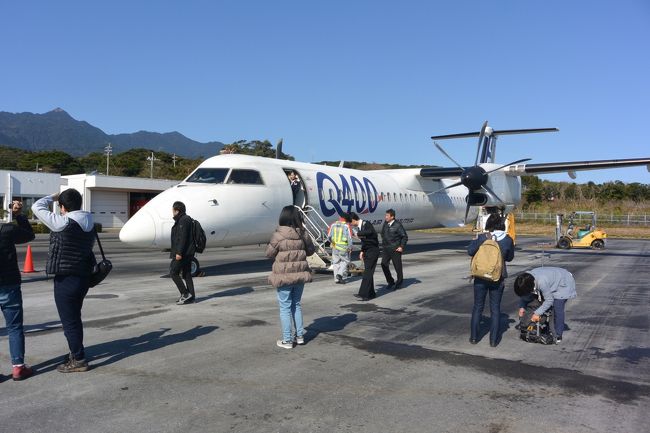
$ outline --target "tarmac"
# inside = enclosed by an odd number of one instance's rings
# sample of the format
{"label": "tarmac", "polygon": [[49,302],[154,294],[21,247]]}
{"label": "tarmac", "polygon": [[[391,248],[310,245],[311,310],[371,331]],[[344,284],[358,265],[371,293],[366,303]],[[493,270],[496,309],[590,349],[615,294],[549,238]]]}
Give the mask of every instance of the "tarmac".
{"label": "tarmac", "polygon": [[[115,268],[104,283],[90,290],[83,309],[86,350],[92,369],[87,373],[61,374],[54,369],[68,351],[53,300],[52,282],[44,273],[48,237],[39,234],[32,245],[36,273],[23,275],[27,360],[39,373],[23,382],[11,382],[6,329],[0,328],[0,432],[504,432],[645,432],[650,422],[650,291],[650,241],[609,239],[606,250],[543,250],[537,245],[550,239],[519,237],[502,304],[503,337],[497,348],[489,347],[488,322],[484,319],[482,340],[475,346],[468,342],[473,292],[468,276],[467,236],[413,232],[404,258],[405,288],[387,293],[379,265],[375,277],[379,297],[365,304],[353,297],[361,282],[357,276],[344,285],[334,284],[331,274],[318,274],[304,290],[303,307],[308,344],[288,350],[275,346],[281,332],[275,290],[266,282],[272,262],[264,257],[265,245],[208,250],[199,257],[206,276],[195,279],[198,303],[182,306],[174,305],[179,294],[167,274],[169,253],[128,247],[120,243],[116,234],[102,234],[102,243]],[[562,344],[547,346],[520,341],[515,327],[517,300],[511,285],[517,273],[540,265],[565,267],[576,276],[578,298],[567,303],[567,328]],[[19,247],[19,258],[25,258],[25,246]]]}

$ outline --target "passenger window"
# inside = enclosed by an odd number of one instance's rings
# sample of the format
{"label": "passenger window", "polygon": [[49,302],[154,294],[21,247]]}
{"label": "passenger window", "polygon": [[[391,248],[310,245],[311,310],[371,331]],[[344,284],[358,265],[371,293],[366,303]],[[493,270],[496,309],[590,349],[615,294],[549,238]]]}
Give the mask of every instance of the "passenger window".
{"label": "passenger window", "polygon": [[263,181],[259,172],[254,170],[238,169],[233,169],[228,181],[229,184],[238,184],[259,185],[263,185]]}
{"label": "passenger window", "polygon": [[221,184],[223,183],[229,170],[228,168],[199,168],[186,179],[186,182],[198,183],[202,183]]}

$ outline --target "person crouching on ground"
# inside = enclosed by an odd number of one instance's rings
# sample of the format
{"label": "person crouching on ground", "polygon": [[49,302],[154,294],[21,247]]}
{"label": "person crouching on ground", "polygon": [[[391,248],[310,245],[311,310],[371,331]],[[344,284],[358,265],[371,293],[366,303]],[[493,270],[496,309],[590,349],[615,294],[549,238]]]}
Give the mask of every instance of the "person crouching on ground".
{"label": "person crouching on ground", "polygon": [[25,347],[25,342],[23,324],[23,304],[21,288],[21,276],[18,265],[15,245],[29,242],[34,239],[33,229],[25,216],[21,214],[22,205],[21,201],[13,201],[11,208],[12,214],[18,225],[9,223],[0,225],[0,306],[5,319],[12,365],[12,377],[14,381],[23,380],[33,375],[34,371],[24,363]]}
{"label": "person crouching on ground", "polygon": [[269,279],[269,283],[277,290],[277,295],[280,311],[280,317],[282,332],[282,339],[277,341],[277,346],[287,349],[293,349],[294,339],[292,333],[292,323],[295,328],[295,343],[300,345],[305,344],[301,300],[305,283],[312,281],[312,275],[307,262],[307,257],[315,253],[314,244],[304,228],[301,216],[294,206],[286,206],[282,209],[279,219],[279,226],[273,234],[266,250],[266,255],[274,261]]}
{"label": "person crouching on ground", "polygon": [[172,210],[173,218],[175,222],[171,229],[170,270],[170,275],[177,287],[180,293],[180,297],[177,301],[177,305],[182,305],[191,303],[195,301],[195,292],[191,272],[191,266],[195,252],[193,233],[193,221],[191,217],[186,214],[186,208],[183,202],[177,201],[172,204]]}
{"label": "person crouching on ground", "polygon": [[485,228],[488,233],[480,234],[476,239],[472,240],[468,248],[468,254],[473,257],[478,251],[481,245],[488,239],[494,239],[498,243],[503,260],[503,266],[500,280],[495,282],[475,277],[474,280],[474,303],[471,320],[471,327],[470,344],[477,344],[479,337],[479,327],[485,303],[486,296],[489,294],[491,315],[490,336],[490,347],[496,347],[499,339],[500,321],[500,306],[504,288],[504,281],[507,276],[506,262],[512,261],[514,257],[514,246],[512,238],[505,233],[505,223],[503,218],[497,214],[491,214],[486,222]]}
{"label": "person crouching on ground", "polygon": [[540,316],[546,312],[551,306],[553,307],[555,338],[556,345],[561,342],[565,324],[565,305],[568,299],[572,299],[577,297],[575,279],[571,273],[563,268],[553,267],[538,267],[521,274],[517,276],[514,286],[514,291],[521,298],[519,306],[519,318],[525,314],[525,307],[534,294],[541,293],[544,300],[542,304],[533,314],[531,321],[536,322],[540,320]]}
{"label": "person crouching on ground", "polygon": [[[89,288],[89,278],[95,259],[92,250],[95,238],[93,219],[90,212],[80,210],[82,206],[82,196],[77,190],[70,188],[60,193],[42,198],[35,202],[32,207],[33,214],[51,230],[48,256],[46,268],[48,274],[54,274],[54,294],[55,302],[70,352],[68,359],[65,363],[58,366],[57,370],[62,373],[83,372],[88,370],[83,342],[83,325],[81,317],[82,304]],[[60,215],[50,211],[50,205],[57,200],[60,208]]]}

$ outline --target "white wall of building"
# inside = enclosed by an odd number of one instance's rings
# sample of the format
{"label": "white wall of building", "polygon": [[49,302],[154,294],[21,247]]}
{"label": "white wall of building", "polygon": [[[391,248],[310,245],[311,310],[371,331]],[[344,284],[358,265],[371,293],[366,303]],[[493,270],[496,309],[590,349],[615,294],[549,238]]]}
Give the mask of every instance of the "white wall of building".
{"label": "white wall of building", "polygon": [[[66,184],[67,180],[62,178],[60,174],[53,173],[30,172],[6,170],[0,170],[0,195],[2,207],[6,212],[9,208],[13,198],[20,198],[25,202],[25,206],[31,206],[31,203],[37,199],[60,190],[61,186]],[[6,220],[10,220],[11,215],[9,211],[5,213]]]}
{"label": "white wall of building", "polygon": [[60,189],[75,188],[82,194],[83,203],[82,209],[91,212],[95,222],[102,224],[103,228],[121,228],[129,218],[130,208],[130,194],[135,193],[148,193],[155,194],[163,191],[179,183],[177,180],[169,180],[142,178],[82,174],[78,175],[62,176],[68,184]]}
{"label": "white wall of building", "polygon": [[5,220],[10,220],[12,214],[8,211],[12,199],[21,198],[24,202],[25,211],[30,208],[32,203],[39,198],[70,188],[75,188],[82,194],[83,202],[82,209],[91,212],[96,222],[101,223],[104,228],[119,228],[124,225],[134,210],[129,207],[133,202],[132,197],[145,195],[151,196],[180,183],[176,180],[170,180],[82,174],[65,176],[54,173],[28,172],[4,170],[0,170],[0,203],[3,207]]}

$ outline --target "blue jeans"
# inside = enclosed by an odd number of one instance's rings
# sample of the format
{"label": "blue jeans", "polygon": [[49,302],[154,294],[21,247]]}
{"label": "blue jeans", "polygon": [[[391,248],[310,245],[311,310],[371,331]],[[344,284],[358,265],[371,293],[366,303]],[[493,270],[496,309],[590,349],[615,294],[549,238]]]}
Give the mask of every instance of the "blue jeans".
{"label": "blue jeans", "polygon": [[301,299],[304,287],[304,283],[294,285],[284,286],[277,288],[277,296],[280,309],[280,316],[282,331],[282,341],[289,342],[293,340],[292,333],[292,324],[295,326],[296,336],[301,338],[304,334],[301,304]]}
{"label": "blue jeans", "polygon": [[19,365],[24,364],[25,341],[23,327],[23,319],[22,296],[20,284],[12,285],[0,286],[0,307],[4,315],[9,342],[10,353],[13,365]]}
{"label": "blue jeans", "polygon": [[565,305],[568,299],[555,299],[553,304],[554,318],[554,325],[555,333],[556,337],[561,337],[564,329],[565,323]]}
{"label": "blue jeans", "polygon": [[490,331],[490,342],[496,344],[499,336],[500,320],[500,305],[504,289],[504,282],[492,283],[476,278],[474,280],[474,304],[471,321],[471,339],[478,340],[479,336],[479,326],[485,303],[485,298],[489,293],[490,303],[491,318]]}

